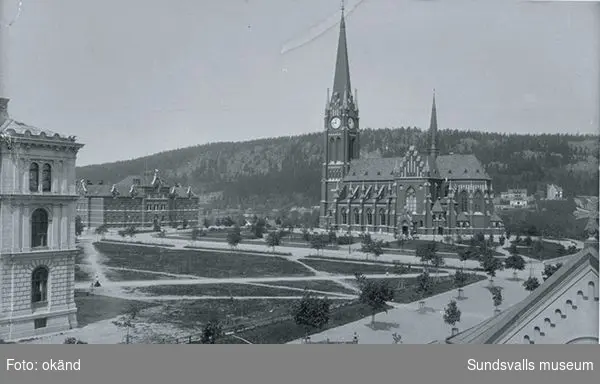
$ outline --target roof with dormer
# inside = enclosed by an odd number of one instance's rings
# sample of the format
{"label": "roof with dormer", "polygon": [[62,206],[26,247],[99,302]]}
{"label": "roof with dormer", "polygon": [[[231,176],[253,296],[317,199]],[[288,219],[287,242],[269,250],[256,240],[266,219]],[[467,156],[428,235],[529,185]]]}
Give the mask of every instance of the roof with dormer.
{"label": "roof with dormer", "polygon": [[[450,344],[493,344],[502,343],[519,329],[526,322],[531,321],[532,317],[551,304],[565,289],[571,285],[587,270],[591,270],[595,275],[596,283],[598,275],[598,252],[590,246],[571,256],[569,261],[560,268],[525,299],[519,303],[495,316],[475,326],[447,339],[446,342]],[[597,301],[598,297],[586,297],[586,300]],[[594,326],[596,333],[598,328]],[[567,316],[566,321],[570,320]]]}

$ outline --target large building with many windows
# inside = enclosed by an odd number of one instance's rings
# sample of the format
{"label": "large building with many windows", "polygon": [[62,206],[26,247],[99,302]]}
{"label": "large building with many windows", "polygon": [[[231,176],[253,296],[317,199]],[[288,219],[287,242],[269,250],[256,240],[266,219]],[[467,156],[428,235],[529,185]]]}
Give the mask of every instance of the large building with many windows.
{"label": "large building with many windows", "polygon": [[403,157],[360,159],[359,111],[355,92],[353,96],[351,85],[344,15],[342,13],[333,88],[328,97],[324,119],[324,159],[321,186],[320,227],[348,231],[396,233],[408,236],[415,234],[440,234],[444,235],[484,233],[503,233],[502,220],[494,213],[492,181],[481,162],[472,154],[439,154],[438,129],[435,95],[433,99],[428,136],[428,148],[421,150],[412,145]]}
{"label": "large building with many windows", "polygon": [[77,251],[75,244],[75,208],[77,197],[75,186],[75,167],[77,153],[83,145],[76,142],[74,137],[68,137],[46,130],[39,129],[11,119],[8,114],[8,99],[0,97],[0,339],[11,340],[52,332],[64,331],[77,326],[77,310],[74,299],[74,268]]}
{"label": "large building with many windows", "polygon": [[181,227],[185,225],[190,226],[198,226],[199,214],[199,197],[192,191],[191,187],[183,187],[179,185],[169,185],[159,174],[159,170],[153,172],[130,176],[115,184],[106,184],[102,182],[94,184],[86,180],[80,180],[78,184],[79,199],[77,203],[77,214],[86,228],[96,228],[102,225],[120,228],[130,226],[141,228],[148,227],[154,227],[155,223],[161,226]]}

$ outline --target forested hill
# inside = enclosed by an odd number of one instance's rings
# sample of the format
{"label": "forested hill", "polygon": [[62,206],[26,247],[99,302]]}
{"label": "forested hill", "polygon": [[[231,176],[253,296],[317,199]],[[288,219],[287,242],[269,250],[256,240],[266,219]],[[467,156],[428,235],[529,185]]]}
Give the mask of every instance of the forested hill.
{"label": "forested hill", "polygon": [[[243,142],[225,142],[202,145],[164,152],[132,160],[77,168],[77,179],[90,179],[94,184],[101,180],[107,183],[114,183],[132,174],[139,174],[145,170],[160,169],[163,176],[172,183],[190,185],[198,192],[223,191],[222,206],[266,206],[279,207],[294,205],[317,205],[320,197],[320,182],[323,151],[323,137],[321,133],[266,139]],[[567,196],[585,194],[598,196],[598,137],[577,135],[512,135],[492,133],[453,131],[440,131],[441,153],[473,153],[482,161],[493,180],[495,192],[514,187],[527,188],[531,194],[545,188],[547,183],[554,183],[563,187]],[[416,128],[397,128],[393,129],[364,129],[361,134],[361,157],[387,157],[402,156],[407,148],[413,144],[420,148],[425,148],[426,133]]]}

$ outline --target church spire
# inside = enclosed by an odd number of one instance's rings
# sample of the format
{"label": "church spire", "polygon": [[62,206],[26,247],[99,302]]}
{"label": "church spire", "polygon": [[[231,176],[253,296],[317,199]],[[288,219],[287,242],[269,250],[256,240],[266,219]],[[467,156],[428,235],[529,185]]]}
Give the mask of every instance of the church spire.
{"label": "church spire", "polygon": [[433,91],[433,98],[431,116],[429,132],[430,140],[430,149],[429,151],[431,156],[435,158],[439,152],[437,132],[438,131],[437,120],[437,116],[435,96],[435,88]]}
{"label": "church spire", "polygon": [[344,13],[344,3],[342,0],[341,9],[341,16],[339,36],[336,63],[333,88],[333,98],[339,97],[341,102],[344,102],[343,98],[352,96],[352,91],[350,79],[349,64],[347,46],[346,31]]}

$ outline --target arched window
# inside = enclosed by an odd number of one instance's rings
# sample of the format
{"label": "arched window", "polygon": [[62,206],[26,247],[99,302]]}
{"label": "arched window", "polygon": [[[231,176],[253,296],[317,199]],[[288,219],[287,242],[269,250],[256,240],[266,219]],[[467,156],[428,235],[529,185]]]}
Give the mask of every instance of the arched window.
{"label": "arched window", "polygon": [[354,153],[356,145],[355,144],[355,138],[352,138],[350,141],[349,152],[348,150],[349,158],[354,158]]}
{"label": "arched window", "polygon": [[40,208],[35,210],[32,215],[31,222],[31,247],[43,247],[47,246],[48,220],[48,214],[45,210]]}
{"label": "arched window", "polygon": [[329,161],[336,161],[335,138],[330,138],[329,143]]}
{"label": "arched window", "polygon": [[459,202],[460,212],[468,212],[468,197],[467,192],[463,190],[460,194]]}
{"label": "arched window", "polygon": [[483,196],[481,192],[481,191],[478,190],[475,194],[474,196],[473,203],[473,211],[476,212],[483,212],[482,208],[483,206]]}
{"label": "arched window", "polygon": [[337,161],[342,161],[343,157],[342,149],[342,145],[341,138],[338,137],[336,141],[336,157]]}
{"label": "arched window", "polygon": [[415,191],[411,186],[406,192],[405,205],[409,213],[416,213],[417,208],[417,204]]}
{"label": "arched window", "polygon": [[386,220],[385,211],[383,208],[379,210],[380,224],[381,226],[385,226],[386,224]]}
{"label": "arched window", "polygon": [[42,168],[42,191],[45,192],[50,192],[51,190],[52,179],[51,170],[51,165],[47,163],[45,163]]}
{"label": "arched window", "polygon": [[354,224],[360,224],[360,216],[359,211],[356,207],[354,210]]}
{"label": "arched window", "polygon": [[373,215],[371,209],[367,209],[367,225],[372,225],[373,223]]}
{"label": "arched window", "polygon": [[29,172],[29,190],[32,192],[37,192],[39,187],[39,166],[37,163],[33,163],[30,165]]}
{"label": "arched window", "polygon": [[341,213],[341,218],[342,224],[347,224],[347,213],[346,208],[342,208]]}
{"label": "arched window", "polygon": [[31,281],[32,285],[31,296],[32,303],[44,302],[47,301],[48,286],[48,282],[49,272],[47,267],[41,266],[34,269],[32,273]]}

